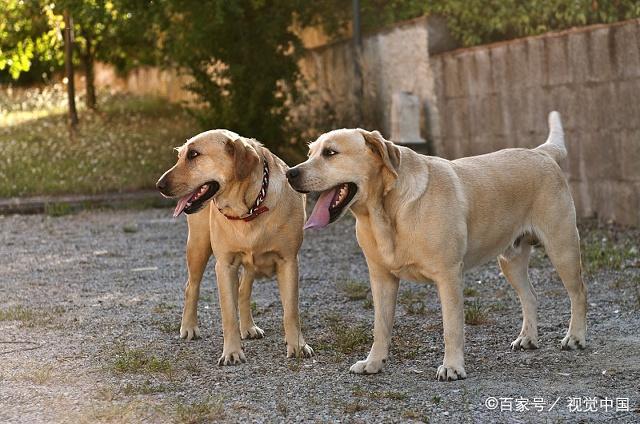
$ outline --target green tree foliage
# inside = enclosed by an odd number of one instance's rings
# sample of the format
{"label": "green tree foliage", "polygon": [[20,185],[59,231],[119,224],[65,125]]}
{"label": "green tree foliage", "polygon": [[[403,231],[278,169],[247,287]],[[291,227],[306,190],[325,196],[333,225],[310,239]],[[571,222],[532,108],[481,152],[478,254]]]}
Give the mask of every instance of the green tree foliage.
{"label": "green tree foliage", "polygon": [[[600,23],[608,23],[640,17],[640,1],[634,0],[461,0],[361,0],[362,28],[364,32],[375,30],[399,21],[430,14],[437,14],[445,16],[452,34],[465,46],[469,46],[543,33],[549,31],[566,29],[572,27]],[[330,35],[340,37],[346,35],[351,16],[348,0],[326,0],[315,3],[314,14],[314,22],[321,24]]]}
{"label": "green tree foliage", "polygon": [[[74,22],[76,56],[75,65],[82,65],[87,76],[88,92],[93,90],[93,66],[96,60],[114,64],[122,72],[139,65],[153,62],[154,50],[145,37],[148,32],[145,23],[149,18],[145,10],[138,7],[138,2],[122,0],[0,0],[0,71],[6,70],[15,81],[20,77],[22,82],[28,82],[41,76],[41,68],[45,68],[49,76],[53,71],[61,70],[63,63],[63,38],[61,32],[64,26],[62,16],[64,9],[69,10]],[[24,78],[25,74],[32,78]]]}
{"label": "green tree foliage", "polygon": [[166,0],[161,4],[158,25],[160,29],[159,41],[168,63],[186,70],[195,79],[189,87],[207,107],[194,109],[194,114],[204,128],[227,128],[248,136],[255,137],[276,150],[286,145],[291,135],[287,130],[287,105],[297,95],[294,83],[298,76],[297,58],[301,51],[300,41],[292,30],[294,14],[300,10],[305,1],[279,0],[246,0],[228,1],[224,0],[174,1]]}
{"label": "green tree foliage", "polygon": [[86,79],[86,94],[87,106],[93,109],[96,105],[96,97],[94,83],[94,67],[96,60],[113,64],[120,70],[125,70],[140,64],[150,62],[151,50],[141,43],[146,30],[144,23],[133,19],[139,17],[132,13],[135,6],[130,6],[131,2],[124,0],[55,0],[54,9],[58,14],[62,14],[64,10],[68,10],[73,18],[78,56],[82,65]]}
{"label": "green tree foliage", "polygon": [[54,70],[60,67],[63,61],[62,46],[62,37],[59,30],[62,21],[61,17],[54,14],[51,6],[38,1],[2,0],[0,4],[0,71],[0,81],[7,81],[6,77],[2,79],[2,74],[8,75],[15,80],[22,74],[33,69],[36,78],[48,75]]}
{"label": "green tree foliage", "polygon": [[468,46],[531,35],[578,26],[600,23],[608,23],[640,17],[640,2],[636,0],[542,0],[529,1],[508,0],[436,0],[432,10],[446,16],[452,32],[463,44]]}

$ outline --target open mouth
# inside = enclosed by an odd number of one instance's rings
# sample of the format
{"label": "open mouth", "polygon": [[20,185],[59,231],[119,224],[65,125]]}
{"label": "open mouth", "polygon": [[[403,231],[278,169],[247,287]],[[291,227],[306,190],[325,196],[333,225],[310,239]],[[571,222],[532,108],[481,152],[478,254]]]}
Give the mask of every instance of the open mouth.
{"label": "open mouth", "polygon": [[310,216],[305,225],[304,229],[313,228],[322,228],[338,219],[349,205],[357,192],[357,188],[356,184],[348,182],[349,183],[343,183],[321,193]]}
{"label": "open mouth", "polygon": [[173,216],[176,217],[181,213],[190,214],[197,212],[202,208],[205,202],[215,195],[219,188],[219,183],[215,181],[210,181],[201,186],[193,192],[179,199],[178,203],[174,211]]}

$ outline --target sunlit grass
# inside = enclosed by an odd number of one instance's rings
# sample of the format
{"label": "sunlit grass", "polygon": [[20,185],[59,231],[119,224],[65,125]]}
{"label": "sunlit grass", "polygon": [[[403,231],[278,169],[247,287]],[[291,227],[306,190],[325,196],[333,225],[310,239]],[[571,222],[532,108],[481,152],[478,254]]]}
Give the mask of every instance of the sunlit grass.
{"label": "sunlit grass", "polygon": [[0,116],[0,150],[4,156],[0,163],[0,197],[58,194],[91,194],[109,192],[121,192],[152,188],[156,180],[175,160],[175,152],[171,149],[199,131],[190,116],[179,106],[170,104],[164,99],[123,95],[111,96],[101,96],[100,109],[96,112],[81,109],[80,123],[74,133],[70,132],[67,125],[67,115],[58,98],[51,93],[45,100],[29,98],[16,105],[5,97],[0,100],[4,111]]}

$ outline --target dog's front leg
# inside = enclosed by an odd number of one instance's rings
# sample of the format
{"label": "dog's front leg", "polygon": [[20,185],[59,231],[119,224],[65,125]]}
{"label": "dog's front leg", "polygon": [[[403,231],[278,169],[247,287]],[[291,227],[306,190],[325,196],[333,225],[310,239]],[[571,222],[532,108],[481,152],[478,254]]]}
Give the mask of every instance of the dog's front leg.
{"label": "dog's front leg", "polygon": [[241,337],[244,339],[256,339],[264,337],[264,331],[256,325],[253,319],[251,308],[251,295],[255,274],[253,270],[248,268],[245,265],[241,274],[239,293],[239,303],[240,321]]}
{"label": "dog's front leg", "polygon": [[462,279],[460,272],[456,271],[446,276],[436,279],[436,282],[442,307],[443,324],[444,332],[445,351],[443,364],[437,369],[437,379],[441,381],[449,381],[467,378],[464,368],[464,309]]}
{"label": "dog's front leg", "polygon": [[281,299],[283,307],[285,337],[287,345],[287,357],[309,357],[313,356],[314,352],[310,346],[306,344],[300,328],[298,297],[298,265],[297,258],[293,257],[285,260],[277,264],[277,277]]}
{"label": "dog's front leg", "polygon": [[399,283],[399,279],[394,276],[386,269],[376,264],[368,263],[374,308],[375,319],[374,320],[374,341],[368,357],[364,360],[359,361],[351,366],[350,372],[360,374],[374,374],[381,371],[387,361],[394,319]]}
{"label": "dog's front leg", "polygon": [[246,362],[245,357],[241,345],[241,337],[238,316],[238,296],[239,284],[238,273],[239,265],[234,263],[233,258],[224,257],[218,258],[215,266],[221,312],[224,344],[223,342],[223,353],[218,361],[218,365],[234,365]]}
{"label": "dog's front leg", "polygon": [[188,219],[189,227],[189,232],[186,251],[188,274],[188,279],[185,289],[185,297],[184,306],[180,329],[180,337],[188,340],[200,338],[200,331],[198,327],[197,308],[201,281],[208,261],[212,253],[208,231],[197,231],[207,225],[208,214],[200,214],[190,215]]}

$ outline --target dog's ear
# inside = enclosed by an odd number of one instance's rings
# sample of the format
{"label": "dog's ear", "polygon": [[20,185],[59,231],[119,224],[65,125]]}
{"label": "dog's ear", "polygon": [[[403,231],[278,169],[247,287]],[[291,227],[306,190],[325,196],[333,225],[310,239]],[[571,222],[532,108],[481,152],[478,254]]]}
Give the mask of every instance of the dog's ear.
{"label": "dog's ear", "polygon": [[398,171],[400,164],[400,151],[396,145],[392,142],[385,140],[379,131],[369,131],[361,129],[357,130],[362,134],[367,145],[372,151],[380,157],[386,170],[385,183],[385,195],[390,189],[392,184],[394,183],[398,176]]}
{"label": "dog's ear", "polygon": [[243,141],[241,137],[233,139],[227,139],[225,147],[226,151],[230,154],[233,159],[235,176],[237,180],[243,180],[249,176],[251,172],[259,162],[259,157],[254,148],[247,143]]}

